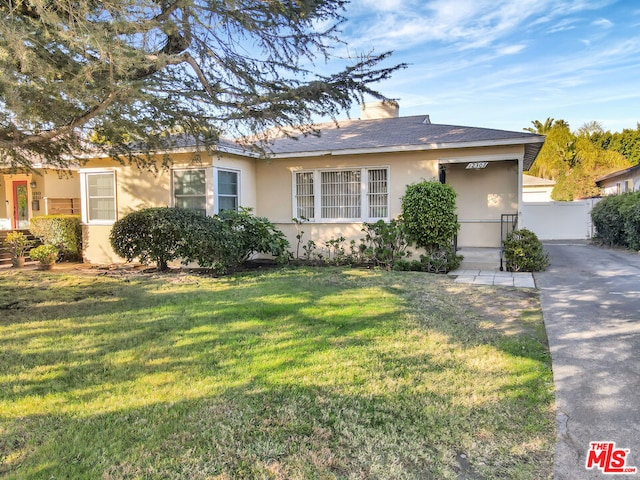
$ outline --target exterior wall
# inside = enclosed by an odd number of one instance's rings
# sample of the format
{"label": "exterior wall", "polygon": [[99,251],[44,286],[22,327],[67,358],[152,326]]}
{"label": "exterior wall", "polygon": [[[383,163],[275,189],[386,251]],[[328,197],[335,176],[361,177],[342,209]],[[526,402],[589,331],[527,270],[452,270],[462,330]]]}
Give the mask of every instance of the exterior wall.
{"label": "exterior wall", "polygon": [[624,176],[610,178],[600,182],[603,189],[604,195],[613,195],[633,191],[633,192],[640,191],[640,171],[636,171]]}
{"label": "exterior wall", "polygon": [[10,187],[6,187],[8,183],[5,175],[0,175],[0,230],[7,230],[11,229],[10,210],[8,191]]}
{"label": "exterior wall", "polygon": [[58,172],[49,170],[41,172],[42,176],[35,175],[33,178],[37,185],[35,190],[41,192],[43,197],[62,198],[80,198],[80,185],[78,172],[71,172],[58,174]]}
{"label": "exterior wall", "polygon": [[[446,163],[448,171],[446,183],[451,184],[458,193],[458,213],[462,225],[458,246],[500,246],[500,213],[518,213],[519,184],[518,183],[518,160],[492,161],[501,158],[518,159],[523,157],[523,147],[487,147],[445,151],[441,150],[417,152],[313,157],[257,161],[258,192],[257,196],[258,214],[269,218],[286,234],[295,253],[297,243],[293,209],[293,173],[299,170],[322,168],[339,168],[389,166],[390,193],[389,198],[390,218],[396,218],[401,212],[401,198],[409,184],[438,178],[440,162]],[[363,238],[361,223],[333,223],[308,222],[299,228],[305,232],[303,242],[314,240],[319,246],[328,240],[344,236],[347,242]],[[470,171],[465,169],[467,164],[479,158],[492,160],[486,169]]]}
{"label": "exterior wall", "polygon": [[[96,159],[88,162],[81,171],[88,169],[102,169],[115,172],[116,182],[116,219],[122,218],[133,211],[151,207],[163,207],[172,205],[171,178],[171,171],[159,167],[158,173],[154,173],[123,165],[111,159]],[[236,157],[217,155],[206,157],[199,163],[193,163],[193,153],[172,155],[173,167],[211,168],[212,166],[240,171],[239,205],[256,210],[255,185],[256,181],[255,160]],[[89,225],[85,223],[83,227],[84,258],[85,262],[97,264],[121,263],[125,260],[116,255],[111,248],[109,240],[111,225]]]}
{"label": "exterior wall", "polygon": [[[80,189],[79,176],[77,172],[69,172],[61,173],[56,170],[39,170],[34,174],[8,174],[0,175],[0,229],[12,229],[13,201],[13,181],[26,181],[28,196],[28,218],[47,214],[45,204],[47,197],[63,199],[80,199]],[[35,181],[35,187],[30,186]],[[38,202],[32,201],[39,198]]]}
{"label": "exterior wall", "polygon": [[[463,227],[459,237],[459,246],[498,246],[500,242],[500,213],[518,213],[521,184],[518,177],[524,147],[485,147],[481,148],[372,154],[311,156],[298,158],[279,158],[268,160],[257,160],[225,155],[210,157],[202,161],[201,166],[227,168],[240,171],[240,205],[254,209],[256,214],[270,219],[286,234],[295,254],[297,242],[293,208],[293,178],[296,171],[318,169],[334,169],[358,167],[389,167],[389,218],[394,218],[401,213],[401,199],[408,184],[438,178],[440,165],[446,165],[448,182],[458,191],[458,215]],[[171,205],[171,173],[163,169],[156,175],[120,164],[110,159],[94,159],[86,165],[86,169],[103,169],[116,172],[117,219],[139,208]],[[304,231],[303,244],[312,239],[320,247],[328,240],[344,236],[347,242],[363,238],[361,222],[306,222],[299,228]],[[110,225],[88,225],[84,224],[85,261],[99,264],[124,262],[112,252],[109,242]],[[192,154],[180,154],[173,157],[174,167],[198,167],[192,163]],[[490,163],[485,169],[469,170],[465,168],[468,163],[486,159]]]}
{"label": "exterior wall", "polygon": [[[257,193],[258,215],[267,217],[285,233],[295,252],[296,238],[296,227],[292,219],[295,215],[293,211],[293,178],[295,171],[310,169],[389,166],[389,207],[390,219],[401,213],[401,199],[408,184],[438,177],[438,159],[434,152],[412,152],[406,153],[331,156],[284,159],[276,159],[269,161],[258,161],[257,166]],[[303,241],[312,240],[321,245],[328,240],[343,236],[349,241],[363,238],[361,223],[333,221],[335,222],[305,222],[301,228],[305,233]]]}
{"label": "exterior wall", "polygon": [[467,163],[447,164],[446,183],[452,186],[458,194],[457,201],[458,220],[462,226],[458,237],[458,247],[500,247],[501,214],[513,214],[518,213],[518,162],[514,160],[488,161],[487,167],[480,169],[466,169]]}

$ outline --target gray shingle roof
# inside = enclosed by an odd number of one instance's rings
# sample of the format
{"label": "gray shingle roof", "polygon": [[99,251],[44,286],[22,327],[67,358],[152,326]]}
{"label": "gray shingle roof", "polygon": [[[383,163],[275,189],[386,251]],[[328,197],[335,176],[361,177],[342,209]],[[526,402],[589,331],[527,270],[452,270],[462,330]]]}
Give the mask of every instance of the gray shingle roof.
{"label": "gray shingle roof", "polygon": [[330,153],[369,150],[417,150],[451,148],[460,148],[485,145],[508,145],[521,144],[525,145],[525,169],[529,168],[544,142],[544,137],[529,133],[483,128],[425,123],[426,115],[367,120],[351,120],[325,124],[317,126],[320,136],[311,135],[301,136],[296,139],[282,137],[274,139],[269,150],[277,156],[283,156],[307,153]]}
{"label": "gray shingle roof", "polygon": [[595,181],[598,186],[602,186],[600,182],[617,177],[621,177],[634,172],[640,169],[640,164],[638,164],[633,166],[629,167],[606,174],[595,179]]}

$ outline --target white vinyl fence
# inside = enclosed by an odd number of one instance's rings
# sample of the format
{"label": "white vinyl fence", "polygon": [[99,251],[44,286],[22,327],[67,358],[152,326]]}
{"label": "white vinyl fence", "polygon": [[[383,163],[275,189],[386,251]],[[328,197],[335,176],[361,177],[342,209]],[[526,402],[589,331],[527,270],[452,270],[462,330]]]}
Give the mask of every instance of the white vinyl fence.
{"label": "white vinyl fence", "polygon": [[564,240],[589,239],[595,234],[590,214],[593,207],[600,199],[594,198],[590,199],[570,202],[539,202],[523,203],[519,223],[519,228],[526,228],[534,232],[540,240]]}

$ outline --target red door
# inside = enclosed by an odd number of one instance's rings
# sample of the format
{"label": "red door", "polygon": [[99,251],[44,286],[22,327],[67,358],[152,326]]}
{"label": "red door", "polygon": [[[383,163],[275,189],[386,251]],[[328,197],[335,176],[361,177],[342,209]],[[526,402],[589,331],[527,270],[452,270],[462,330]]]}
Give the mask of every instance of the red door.
{"label": "red door", "polygon": [[26,229],[29,227],[28,210],[28,202],[27,181],[13,181],[13,229]]}

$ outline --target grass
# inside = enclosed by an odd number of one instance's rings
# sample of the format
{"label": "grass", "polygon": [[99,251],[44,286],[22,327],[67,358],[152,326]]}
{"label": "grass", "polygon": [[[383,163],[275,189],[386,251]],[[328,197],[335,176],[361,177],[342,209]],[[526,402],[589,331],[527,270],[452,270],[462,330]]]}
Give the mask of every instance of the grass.
{"label": "grass", "polygon": [[383,272],[328,268],[246,273],[218,279],[183,274],[102,276],[70,272],[0,271],[0,476],[10,479],[50,478],[303,479],[458,479],[550,478],[554,437],[552,374],[537,294],[523,290],[457,285],[444,277],[412,272]]}

